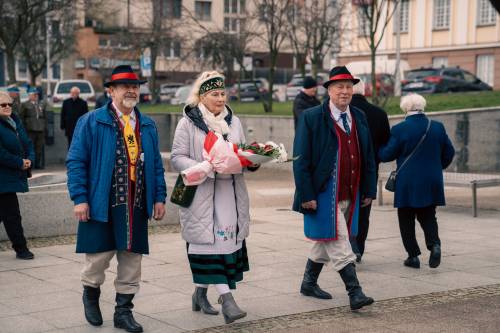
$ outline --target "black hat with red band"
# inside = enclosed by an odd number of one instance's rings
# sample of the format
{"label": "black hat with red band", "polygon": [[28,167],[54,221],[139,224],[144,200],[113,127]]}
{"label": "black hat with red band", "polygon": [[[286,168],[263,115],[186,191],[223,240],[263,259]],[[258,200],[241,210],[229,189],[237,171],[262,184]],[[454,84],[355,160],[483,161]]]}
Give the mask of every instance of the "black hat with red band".
{"label": "black hat with red band", "polygon": [[322,85],[326,88],[332,83],[336,81],[348,80],[352,82],[355,84],[359,82],[360,80],[353,77],[351,73],[349,71],[345,66],[337,66],[333,68],[332,68],[329,75],[329,80]]}
{"label": "black hat with red band", "polygon": [[119,65],[113,69],[110,81],[104,83],[104,86],[107,87],[117,84],[135,84],[139,85],[148,82],[145,80],[139,80],[138,76],[134,73],[130,65]]}

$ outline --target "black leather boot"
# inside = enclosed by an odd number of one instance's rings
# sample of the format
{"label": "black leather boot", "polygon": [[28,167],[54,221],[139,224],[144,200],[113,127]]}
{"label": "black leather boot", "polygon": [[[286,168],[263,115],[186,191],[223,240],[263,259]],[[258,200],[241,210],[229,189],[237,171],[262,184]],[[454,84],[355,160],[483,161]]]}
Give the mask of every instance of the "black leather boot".
{"label": "black leather boot", "polygon": [[99,326],[103,324],[102,316],[99,305],[100,288],[95,288],[88,286],[84,286],[83,296],[82,297],[84,308],[85,318],[91,325],[95,326]]}
{"label": "black leather boot", "polygon": [[207,298],[207,288],[197,287],[196,286],[194,294],[192,296],[192,310],[195,311],[201,311],[206,314],[213,315],[218,315],[220,311],[218,311],[212,307]]}
{"label": "black leather boot", "polygon": [[439,266],[441,261],[441,249],[439,244],[436,244],[432,246],[430,255],[429,260],[429,265],[431,268],[435,268]]}
{"label": "black leather boot", "polygon": [[236,303],[231,293],[222,294],[219,298],[219,303],[222,304],[222,313],[224,317],[226,325],[227,324],[231,323],[238,319],[245,317],[247,313],[240,309]]}
{"label": "black leather boot", "polygon": [[339,272],[348,292],[350,303],[351,310],[356,310],[368,305],[372,304],[374,301],[372,297],[368,297],[364,294],[357,278],[356,272],[354,264],[350,263],[341,270]]}
{"label": "black leather boot", "polygon": [[132,299],[134,298],[135,294],[124,294],[116,293],[116,303],[114,317],[114,327],[124,329],[128,332],[143,332],[143,329],[141,325],[135,321],[131,311],[133,307]]}
{"label": "black leather boot", "polygon": [[321,289],[317,283],[318,278],[324,264],[315,262],[310,259],[308,259],[305,270],[303,279],[300,290],[301,294],[321,299],[332,299],[332,295],[325,291]]}

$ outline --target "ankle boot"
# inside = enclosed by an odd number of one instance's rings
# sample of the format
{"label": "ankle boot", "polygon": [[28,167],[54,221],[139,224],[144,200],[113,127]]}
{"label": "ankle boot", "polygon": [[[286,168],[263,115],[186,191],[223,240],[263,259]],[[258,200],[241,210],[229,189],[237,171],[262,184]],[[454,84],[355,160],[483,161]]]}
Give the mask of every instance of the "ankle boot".
{"label": "ankle boot", "polygon": [[321,271],[323,267],[323,263],[317,263],[308,258],[305,270],[303,279],[300,290],[300,293],[306,296],[310,296],[321,299],[332,299],[332,295],[325,291],[321,289],[317,283],[318,278]]}
{"label": "ankle boot", "polygon": [[114,317],[114,327],[124,329],[128,332],[143,332],[142,326],[136,322],[132,314],[132,310],[133,306],[132,300],[135,295],[133,294],[124,294],[116,293],[116,303]]}
{"label": "ankle boot", "polygon": [[222,304],[222,311],[226,324],[231,323],[238,319],[245,317],[247,313],[241,310],[236,303],[231,293],[222,294],[219,298],[219,304]]}
{"label": "ankle boot", "polygon": [[201,311],[206,314],[213,315],[218,315],[220,311],[218,311],[212,307],[207,298],[207,288],[197,287],[196,286],[194,294],[192,296],[192,310],[195,311]]}
{"label": "ankle boot", "polygon": [[86,320],[93,326],[99,326],[103,324],[102,316],[99,305],[100,288],[95,288],[88,286],[84,286],[83,294],[82,298],[84,307],[84,312]]}
{"label": "ankle boot", "polygon": [[356,310],[368,305],[372,304],[374,301],[372,297],[368,297],[364,294],[357,278],[355,267],[354,263],[350,263],[341,270],[339,272],[348,292],[350,303],[351,310]]}

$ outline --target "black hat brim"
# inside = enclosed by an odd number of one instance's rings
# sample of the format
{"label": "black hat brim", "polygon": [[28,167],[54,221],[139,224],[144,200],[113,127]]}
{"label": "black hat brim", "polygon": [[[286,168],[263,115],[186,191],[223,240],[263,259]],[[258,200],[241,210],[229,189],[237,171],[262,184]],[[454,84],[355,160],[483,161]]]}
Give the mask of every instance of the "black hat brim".
{"label": "black hat brim", "polygon": [[337,81],[350,81],[354,83],[352,84],[357,84],[360,80],[361,79],[357,79],[353,78],[355,79],[346,79],[334,80],[330,80],[324,83],[323,82],[323,87],[327,89],[330,84]]}
{"label": "black hat brim", "polygon": [[109,87],[113,85],[120,84],[135,84],[140,85],[148,82],[146,81],[148,80],[140,80],[122,79],[118,79],[120,80],[109,81],[104,83],[104,87]]}

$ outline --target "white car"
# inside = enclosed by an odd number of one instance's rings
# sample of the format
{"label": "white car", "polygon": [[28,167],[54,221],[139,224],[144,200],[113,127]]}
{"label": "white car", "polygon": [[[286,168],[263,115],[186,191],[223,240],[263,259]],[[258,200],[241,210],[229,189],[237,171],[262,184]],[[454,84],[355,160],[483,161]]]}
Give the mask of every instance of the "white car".
{"label": "white car", "polygon": [[181,105],[185,104],[190,93],[192,88],[192,85],[186,85],[177,89],[174,96],[170,101],[170,104],[175,105]]}
{"label": "white car", "polygon": [[[286,100],[294,100],[295,98],[301,90],[303,85],[303,79],[302,74],[294,74],[291,81],[288,84],[286,88]],[[321,97],[320,98],[326,94],[326,90],[323,86],[324,82],[328,81],[328,73],[318,73],[316,79],[318,84],[317,97]],[[310,74],[306,74],[306,76],[310,76]]]}
{"label": "white car", "polygon": [[77,79],[73,80],[61,80],[56,84],[52,98],[52,102],[54,107],[61,107],[64,100],[70,98],[70,92],[71,88],[75,86],[80,89],[80,98],[87,101],[89,108],[95,106],[96,96],[95,91],[91,83],[87,80],[80,80]]}

